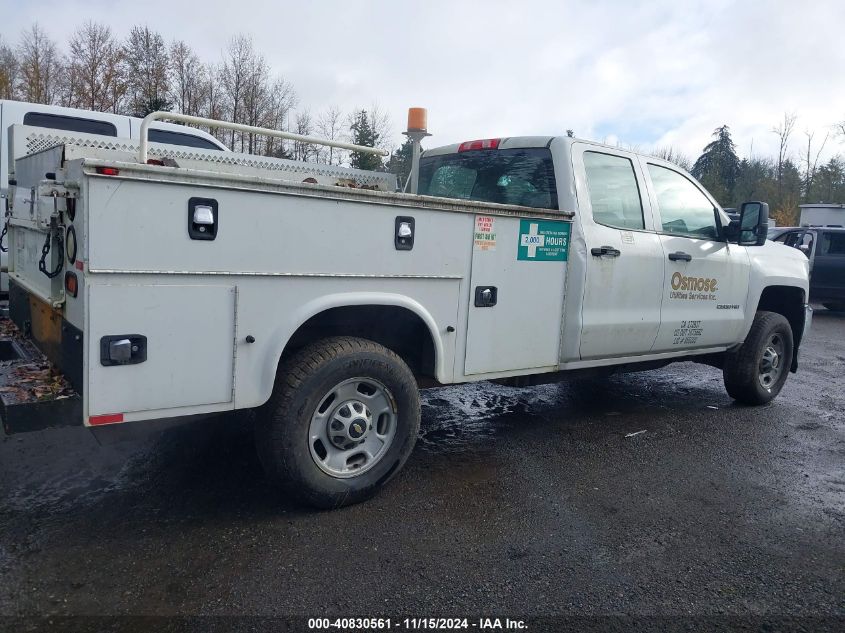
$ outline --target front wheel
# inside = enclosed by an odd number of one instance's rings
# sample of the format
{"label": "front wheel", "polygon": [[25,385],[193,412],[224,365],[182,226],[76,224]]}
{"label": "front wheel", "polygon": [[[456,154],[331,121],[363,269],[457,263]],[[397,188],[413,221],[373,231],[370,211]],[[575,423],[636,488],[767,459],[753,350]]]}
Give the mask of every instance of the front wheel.
{"label": "front wheel", "polygon": [[759,311],[756,315],[748,335],[739,349],[726,355],[723,371],[724,382],[729,396],[742,403],[752,405],[758,405],[767,403],[777,396],[786,381],[792,363],[793,353],[793,337],[790,324],[782,314],[764,311]]}
{"label": "front wheel", "polygon": [[302,502],[320,508],[333,508],[360,502],[374,495],[402,466],[412,451],[419,430],[420,406],[416,380],[408,367],[395,353],[372,341],[350,337],[337,337],[323,340],[306,347],[280,365],[273,394],[260,413],[256,428],[256,440],[260,459],[269,476],[292,496]]}

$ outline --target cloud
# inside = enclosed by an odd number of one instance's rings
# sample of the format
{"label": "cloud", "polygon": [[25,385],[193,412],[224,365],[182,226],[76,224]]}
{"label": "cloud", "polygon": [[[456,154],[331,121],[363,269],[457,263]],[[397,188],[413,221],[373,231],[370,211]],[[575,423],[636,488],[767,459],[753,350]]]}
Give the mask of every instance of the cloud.
{"label": "cloud", "polygon": [[[206,0],[201,4],[156,0],[146,2],[51,0],[35,3],[3,0],[6,41],[36,20],[60,43],[85,19],[105,22],[122,35],[135,23],[146,23],[170,39],[184,39],[207,60],[217,60],[228,39],[236,33],[250,34],[273,68],[295,86],[302,105],[315,113],[334,103],[347,110],[376,102],[391,114],[397,145],[408,106],[428,106],[432,145],[483,137],[528,134],[562,134],[571,127],[582,138],[611,139],[641,147],[671,145],[694,158],[718,125],[730,124],[740,154],[747,154],[753,140],[755,155],[774,153],[776,140],[770,130],[787,110],[800,116],[792,148],[797,158],[805,128],[823,131],[837,120],[845,119],[845,50],[840,39],[845,17],[845,4],[839,1],[795,2],[593,2],[462,2],[434,0],[416,4],[386,1],[288,3]],[[830,143],[827,154],[845,149],[841,143]]]}

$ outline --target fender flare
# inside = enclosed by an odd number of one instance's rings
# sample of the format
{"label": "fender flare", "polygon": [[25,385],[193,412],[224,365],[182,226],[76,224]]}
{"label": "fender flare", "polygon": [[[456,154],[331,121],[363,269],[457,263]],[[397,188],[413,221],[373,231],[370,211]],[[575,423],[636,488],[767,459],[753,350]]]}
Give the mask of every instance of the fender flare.
{"label": "fender flare", "polygon": [[[268,347],[264,362],[267,375],[274,377],[284,350],[294,333],[310,319],[330,309],[346,307],[371,305],[390,306],[407,309],[421,319],[428,329],[434,345],[435,359],[435,377],[442,382],[447,382],[450,378],[446,373],[444,362],[445,354],[443,341],[439,334],[439,329],[435,320],[429,311],[417,301],[407,296],[394,293],[372,292],[344,292],[320,296],[302,305],[291,316],[290,320],[280,324],[273,332],[272,337],[274,344]],[[271,396],[269,390],[265,397]],[[272,380],[269,388],[272,390]]]}

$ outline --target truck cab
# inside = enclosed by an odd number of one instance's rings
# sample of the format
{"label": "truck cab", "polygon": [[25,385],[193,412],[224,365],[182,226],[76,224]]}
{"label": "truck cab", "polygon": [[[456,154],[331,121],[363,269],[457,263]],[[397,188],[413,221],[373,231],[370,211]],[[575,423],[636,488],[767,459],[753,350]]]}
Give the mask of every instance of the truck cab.
{"label": "truck cab", "polygon": [[[678,354],[705,354],[737,345],[747,333],[760,306],[785,305],[798,343],[805,321],[807,259],[785,253],[770,243],[746,245],[728,239],[730,230],[740,222],[731,220],[711,195],[686,171],[664,160],[597,143],[566,137],[518,137],[475,141],[428,150],[420,156],[420,194],[575,212],[563,310],[560,363],[563,369],[619,363],[621,359],[668,358]],[[504,322],[500,332],[489,332],[487,336],[506,337]]]}

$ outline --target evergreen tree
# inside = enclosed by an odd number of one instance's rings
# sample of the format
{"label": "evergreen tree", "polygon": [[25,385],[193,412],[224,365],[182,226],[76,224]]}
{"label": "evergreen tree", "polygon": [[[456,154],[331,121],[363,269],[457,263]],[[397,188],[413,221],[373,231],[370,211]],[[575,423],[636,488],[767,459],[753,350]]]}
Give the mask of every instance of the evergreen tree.
{"label": "evergreen tree", "polygon": [[413,142],[408,138],[399,148],[393,152],[388,161],[386,167],[387,171],[397,176],[400,189],[404,187],[410,173],[412,164],[413,148]]}
{"label": "evergreen tree", "polygon": [[845,160],[838,156],[832,158],[824,165],[819,168],[816,177],[816,183],[814,187],[814,193],[818,198],[809,202],[845,202]]}
{"label": "evergreen tree", "polygon": [[739,173],[740,163],[727,125],[723,125],[715,130],[713,134],[714,140],[707,145],[693,166],[691,173],[695,177],[721,202],[725,203],[732,199],[733,193]]}
{"label": "evergreen tree", "polygon": [[[351,137],[354,144],[371,147],[375,147],[380,139],[379,135],[374,126],[371,116],[367,111],[362,109],[356,112],[352,115],[350,126]],[[353,151],[350,155],[350,162],[352,167],[365,170],[379,170],[383,168],[382,160],[379,155]]]}

